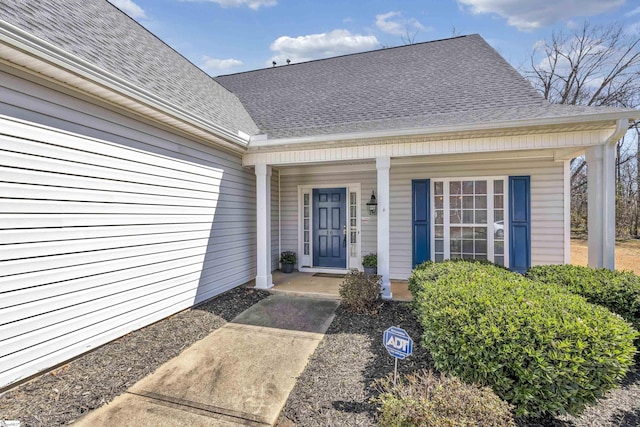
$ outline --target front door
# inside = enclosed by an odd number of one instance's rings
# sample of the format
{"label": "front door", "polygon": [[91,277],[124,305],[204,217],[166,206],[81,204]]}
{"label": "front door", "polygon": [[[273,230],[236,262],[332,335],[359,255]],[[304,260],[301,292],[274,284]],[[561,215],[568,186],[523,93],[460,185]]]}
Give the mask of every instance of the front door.
{"label": "front door", "polygon": [[346,251],[347,247],[346,220],[346,188],[332,188],[328,189],[313,189],[313,265],[319,267],[325,267],[346,268]]}

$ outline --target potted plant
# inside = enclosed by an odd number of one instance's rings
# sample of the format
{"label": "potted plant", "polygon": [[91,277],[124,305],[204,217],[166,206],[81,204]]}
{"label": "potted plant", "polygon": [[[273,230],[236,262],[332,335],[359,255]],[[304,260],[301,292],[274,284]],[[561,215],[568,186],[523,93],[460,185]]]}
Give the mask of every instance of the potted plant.
{"label": "potted plant", "polygon": [[291,273],[296,262],[296,253],[292,251],[285,251],[281,253],[280,261],[281,265],[281,271],[284,273]]}
{"label": "potted plant", "polygon": [[375,253],[370,253],[368,254],[363,256],[362,261],[363,268],[365,273],[374,275],[377,274],[377,254]]}

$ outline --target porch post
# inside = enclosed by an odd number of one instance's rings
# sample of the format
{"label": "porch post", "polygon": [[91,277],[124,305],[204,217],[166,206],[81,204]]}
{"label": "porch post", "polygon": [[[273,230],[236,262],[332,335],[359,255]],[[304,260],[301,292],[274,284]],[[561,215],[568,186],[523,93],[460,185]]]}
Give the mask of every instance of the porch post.
{"label": "porch post", "polygon": [[377,177],[377,190],[378,194],[377,201],[378,204],[377,209],[377,273],[382,276],[381,293],[383,299],[391,299],[392,297],[389,273],[390,271],[390,211],[389,197],[390,169],[390,157],[380,157],[376,159]]}
{"label": "porch post", "polygon": [[614,269],[615,265],[615,144],[604,144],[587,148],[585,154],[588,171],[588,263],[590,267]]}
{"label": "porch post", "polygon": [[257,273],[255,281],[256,283],[255,287],[261,289],[267,289],[273,287],[273,283],[271,271],[271,252],[270,213],[271,209],[270,202],[270,184],[272,171],[271,166],[264,164],[256,164],[255,168],[256,180],[256,200],[257,222]]}

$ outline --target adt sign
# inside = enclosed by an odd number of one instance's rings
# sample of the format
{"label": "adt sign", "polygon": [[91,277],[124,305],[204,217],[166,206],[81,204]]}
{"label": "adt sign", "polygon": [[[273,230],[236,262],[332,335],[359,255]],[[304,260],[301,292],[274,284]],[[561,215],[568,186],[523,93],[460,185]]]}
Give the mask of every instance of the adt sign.
{"label": "adt sign", "polygon": [[384,331],[383,338],[383,342],[385,347],[391,356],[398,359],[404,359],[412,354],[413,346],[413,341],[406,331],[397,327],[393,326]]}

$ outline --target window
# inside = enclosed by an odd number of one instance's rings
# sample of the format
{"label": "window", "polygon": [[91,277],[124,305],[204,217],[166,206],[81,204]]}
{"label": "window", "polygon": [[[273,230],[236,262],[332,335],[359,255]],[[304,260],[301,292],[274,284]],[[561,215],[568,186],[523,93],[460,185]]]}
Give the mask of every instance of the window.
{"label": "window", "polygon": [[304,245],[303,249],[304,255],[309,255],[310,251],[310,193],[304,193],[303,196],[303,245]]}
{"label": "window", "polygon": [[506,178],[485,178],[469,180],[459,179],[433,180],[433,208],[432,259],[436,261],[459,258],[466,259],[489,260],[502,266],[506,263],[504,246],[506,226],[504,213]]}
{"label": "window", "polygon": [[349,202],[350,234],[350,257],[357,257],[357,192],[350,192]]}

